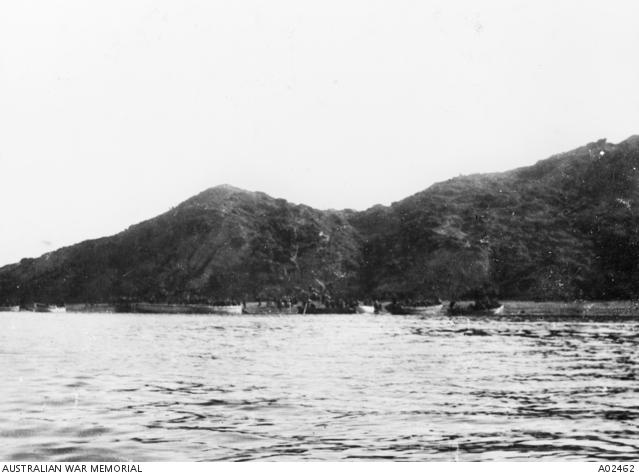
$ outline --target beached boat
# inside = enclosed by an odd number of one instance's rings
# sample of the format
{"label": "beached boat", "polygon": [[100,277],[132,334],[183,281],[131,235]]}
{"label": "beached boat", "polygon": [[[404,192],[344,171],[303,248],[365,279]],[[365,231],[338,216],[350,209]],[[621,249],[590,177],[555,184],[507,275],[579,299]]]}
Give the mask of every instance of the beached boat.
{"label": "beached boat", "polygon": [[386,308],[392,313],[390,314],[410,315],[429,316],[433,316],[442,314],[443,304],[434,304],[436,305],[422,306],[408,306],[404,305],[390,306]]}
{"label": "beached boat", "polygon": [[211,310],[210,314],[227,315],[241,315],[244,307],[240,304],[238,305],[218,305],[208,306]]}
{"label": "beached boat", "polygon": [[359,303],[356,307],[356,313],[361,314],[374,314],[375,312],[375,307],[372,305],[359,305]]}
{"label": "beached boat", "polygon": [[243,307],[242,312],[243,314],[256,315],[279,315],[298,314],[299,312],[297,306],[287,304],[278,306],[270,303],[265,303],[249,302]]}
{"label": "beached boat", "polygon": [[500,315],[516,318],[531,319],[584,319],[588,320],[611,319],[637,319],[639,315],[639,301],[585,301],[555,302],[509,301],[504,303],[505,308]]}
{"label": "beached boat", "polygon": [[20,310],[20,306],[0,306],[0,312],[19,312]]}
{"label": "beached boat", "polygon": [[452,306],[448,308],[447,314],[453,316],[465,316],[469,317],[474,316],[492,316],[504,314],[504,305],[499,303],[495,303],[489,306],[483,306],[476,304]]}
{"label": "beached boat", "polygon": [[34,303],[32,310],[39,313],[62,313],[66,312],[66,307],[62,306],[52,305],[40,303]]}
{"label": "beached boat", "polygon": [[401,306],[402,314],[407,314],[413,316],[435,316],[442,313],[443,304],[435,304],[431,306]]}
{"label": "beached boat", "polygon": [[189,309],[189,313],[200,314],[230,315],[241,315],[243,312],[243,304],[231,305],[222,305],[216,304],[212,305],[202,304],[190,304],[185,306]]}
{"label": "beached boat", "polygon": [[100,303],[101,304],[66,304],[66,311],[69,313],[114,313],[118,311],[118,310],[116,305]]}
{"label": "beached boat", "polygon": [[356,309],[348,307],[343,308],[321,307],[310,307],[298,306],[298,313],[306,315],[314,314],[331,315],[354,314]]}
{"label": "beached boat", "polygon": [[241,315],[243,306],[241,304],[237,305],[217,305],[195,304],[179,304],[157,303],[132,303],[126,306],[129,312],[135,313],[156,314],[207,314],[230,315]]}
{"label": "beached boat", "polygon": [[149,314],[190,314],[195,312],[189,305],[158,303],[133,303],[131,306],[131,312]]}
{"label": "beached boat", "polygon": [[336,306],[331,304],[327,305],[323,303],[315,301],[308,301],[298,306],[298,310],[299,314],[354,314],[356,311],[356,305],[338,305]]}

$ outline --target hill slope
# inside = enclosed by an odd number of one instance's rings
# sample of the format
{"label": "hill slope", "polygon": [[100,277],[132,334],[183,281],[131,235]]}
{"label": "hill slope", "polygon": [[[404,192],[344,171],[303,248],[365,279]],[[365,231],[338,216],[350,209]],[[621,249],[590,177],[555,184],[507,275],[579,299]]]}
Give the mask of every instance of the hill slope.
{"label": "hill slope", "polygon": [[362,212],[323,211],[223,185],[205,191],[164,214],[111,237],[88,241],[0,269],[0,302],[102,302],[124,298],[155,301],[178,301],[294,295],[311,288],[341,295],[426,297],[436,295],[449,300],[478,293],[493,292],[504,298],[575,299],[639,298],[639,135],[617,145],[601,141],[543,160],[532,166],[503,173],[466,176],[444,181],[388,207],[378,206]]}
{"label": "hill slope", "polygon": [[381,211],[370,210],[357,217],[356,222],[375,221],[387,223],[369,238],[364,245],[364,275],[370,277],[370,290],[408,291],[411,295],[430,289],[437,293],[455,297],[481,287],[505,297],[547,299],[597,298],[604,299],[636,297],[639,293],[638,205],[639,201],[639,136],[635,136],[618,145],[608,144],[603,140],[539,162],[535,165],[503,173],[461,177],[437,184],[424,191],[392,205],[381,220],[375,220]]}
{"label": "hill slope", "polygon": [[229,186],[220,186],[205,191],[164,214],[134,226],[112,237],[88,241],[0,269],[0,300],[60,302],[98,302],[118,300],[123,298],[154,301],[189,301],[214,297],[218,299],[279,296],[313,286],[319,289],[327,283],[347,288],[358,268],[356,258],[359,248],[358,235],[342,213],[317,211],[308,207],[274,199],[264,194],[243,191]]}

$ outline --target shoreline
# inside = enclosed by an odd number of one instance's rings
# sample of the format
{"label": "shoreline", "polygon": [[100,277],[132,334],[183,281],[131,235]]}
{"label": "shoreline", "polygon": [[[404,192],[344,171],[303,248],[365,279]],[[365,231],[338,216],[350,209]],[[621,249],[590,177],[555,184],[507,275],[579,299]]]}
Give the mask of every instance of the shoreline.
{"label": "shoreline", "polygon": [[[603,318],[626,319],[639,318],[639,301],[530,301],[502,300],[503,310],[499,315],[460,315],[455,317],[464,317],[473,318],[477,317],[508,318]],[[220,315],[299,315],[295,306],[279,308],[273,305],[256,306],[253,302],[247,303],[246,307],[240,305],[216,306],[197,304],[151,303],[138,302],[122,304],[99,303],[93,304],[67,304],[65,308],[66,313],[118,314],[161,314]],[[31,307],[6,306],[0,308],[0,312],[6,313],[13,312],[34,312]],[[445,302],[440,312],[425,317],[446,317],[449,302]],[[459,301],[455,304],[471,303],[473,301]],[[389,314],[385,311],[377,315],[384,315]],[[313,312],[306,315],[315,315]],[[323,312],[316,315],[327,314]]]}

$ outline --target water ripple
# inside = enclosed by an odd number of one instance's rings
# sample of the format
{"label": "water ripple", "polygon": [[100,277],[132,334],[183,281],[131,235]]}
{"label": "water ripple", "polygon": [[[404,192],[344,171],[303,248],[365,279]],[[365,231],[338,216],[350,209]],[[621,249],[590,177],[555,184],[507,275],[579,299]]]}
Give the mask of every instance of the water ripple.
{"label": "water ripple", "polygon": [[140,460],[293,460],[501,461],[510,460],[634,460],[639,452],[639,382],[639,321],[526,320],[446,318],[423,319],[405,316],[253,316],[233,317],[193,316],[91,315],[30,316],[0,314],[4,331],[0,338],[0,359],[6,384],[0,388],[0,460],[115,461]]}

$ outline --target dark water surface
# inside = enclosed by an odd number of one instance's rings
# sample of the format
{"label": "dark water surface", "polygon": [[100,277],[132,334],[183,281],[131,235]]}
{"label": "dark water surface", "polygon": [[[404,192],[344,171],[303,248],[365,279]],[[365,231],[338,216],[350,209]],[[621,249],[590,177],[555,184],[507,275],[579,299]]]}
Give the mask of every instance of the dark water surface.
{"label": "dark water surface", "polygon": [[639,321],[607,322],[478,320],[395,316],[185,316],[0,313],[0,460],[355,460],[359,459],[432,460],[624,460],[639,458]]}

